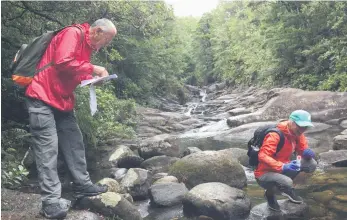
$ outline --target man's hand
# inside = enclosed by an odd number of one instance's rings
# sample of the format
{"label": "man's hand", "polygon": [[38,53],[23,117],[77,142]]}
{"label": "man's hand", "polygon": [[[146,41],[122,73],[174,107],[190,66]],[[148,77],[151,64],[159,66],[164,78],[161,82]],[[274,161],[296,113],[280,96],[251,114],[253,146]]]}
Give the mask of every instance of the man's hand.
{"label": "man's hand", "polygon": [[93,67],[93,72],[100,77],[104,77],[109,76],[109,74],[107,70],[103,67],[95,65],[93,65],[94,69]]}

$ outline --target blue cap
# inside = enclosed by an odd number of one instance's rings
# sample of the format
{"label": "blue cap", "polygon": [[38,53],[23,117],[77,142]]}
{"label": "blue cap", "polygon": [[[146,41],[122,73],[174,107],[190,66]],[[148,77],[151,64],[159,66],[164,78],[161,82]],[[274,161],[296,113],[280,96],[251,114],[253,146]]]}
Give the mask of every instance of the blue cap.
{"label": "blue cap", "polygon": [[307,111],[301,110],[297,110],[293,112],[290,115],[289,119],[293,121],[300,127],[314,127],[314,126],[311,121],[311,116]]}

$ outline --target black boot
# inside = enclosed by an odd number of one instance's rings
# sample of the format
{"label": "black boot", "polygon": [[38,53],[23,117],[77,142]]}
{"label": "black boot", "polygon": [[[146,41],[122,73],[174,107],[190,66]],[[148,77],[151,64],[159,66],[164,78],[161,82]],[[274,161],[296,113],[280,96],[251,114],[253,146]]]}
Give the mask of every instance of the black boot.
{"label": "black boot", "polygon": [[41,215],[48,219],[64,219],[66,216],[69,209],[69,206],[67,205],[63,205],[59,202],[55,203],[47,204],[43,202],[42,205],[40,212]]}
{"label": "black boot", "polygon": [[94,184],[82,190],[74,190],[75,192],[75,196],[78,198],[82,197],[95,196],[104,193],[108,191],[108,186],[104,185],[98,185]]}
{"label": "black boot", "polygon": [[272,193],[269,192],[271,191],[266,190],[264,196],[266,198],[268,205],[269,208],[274,211],[281,211],[280,208],[280,207],[274,194]]}
{"label": "black boot", "polygon": [[303,203],[302,197],[301,199],[300,197],[296,195],[294,188],[286,188],[282,191],[282,195],[288,197],[288,198],[291,202],[299,204]]}

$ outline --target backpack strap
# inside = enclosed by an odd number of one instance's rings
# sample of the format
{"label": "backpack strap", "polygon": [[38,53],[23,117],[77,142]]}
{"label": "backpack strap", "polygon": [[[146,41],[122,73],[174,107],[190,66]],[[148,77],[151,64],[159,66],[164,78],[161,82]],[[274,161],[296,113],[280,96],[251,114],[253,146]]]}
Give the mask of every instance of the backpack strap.
{"label": "backpack strap", "polygon": [[[80,46],[82,46],[83,41],[84,37],[84,33],[85,34],[83,29],[81,25],[75,24],[77,25],[70,25],[58,30],[58,31],[55,32],[58,33],[64,29],[68,27],[77,27],[81,32]],[[42,67],[36,70],[34,74],[36,74],[44,70],[49,67],[54,65],[54,62],[52,61],[48,63]]]}
{"label": "backpack strap", "polygon": [[280,140],[277,146],[276,152],[275,155],[276,156],[279,151],[283,148],[285,139],[284,136],[283,132],[281,132],[276,126],[275,128],[271,128],[266,131],[266,135],[267,134],[271,132],[274,132],[278,134],[280,136]]}

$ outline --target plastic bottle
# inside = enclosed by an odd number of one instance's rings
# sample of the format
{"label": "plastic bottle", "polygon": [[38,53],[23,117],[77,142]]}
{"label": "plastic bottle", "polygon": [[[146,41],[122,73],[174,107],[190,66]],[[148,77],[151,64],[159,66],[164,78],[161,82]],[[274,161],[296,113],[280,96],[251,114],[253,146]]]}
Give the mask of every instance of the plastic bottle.
{"label": "plastic bottle", "polygon": [[297,164],[299,168],[298,167],[297,171],[300,171],[301,167],[301,156],[299,155],[297,155],[296,162],[297,160]]}

